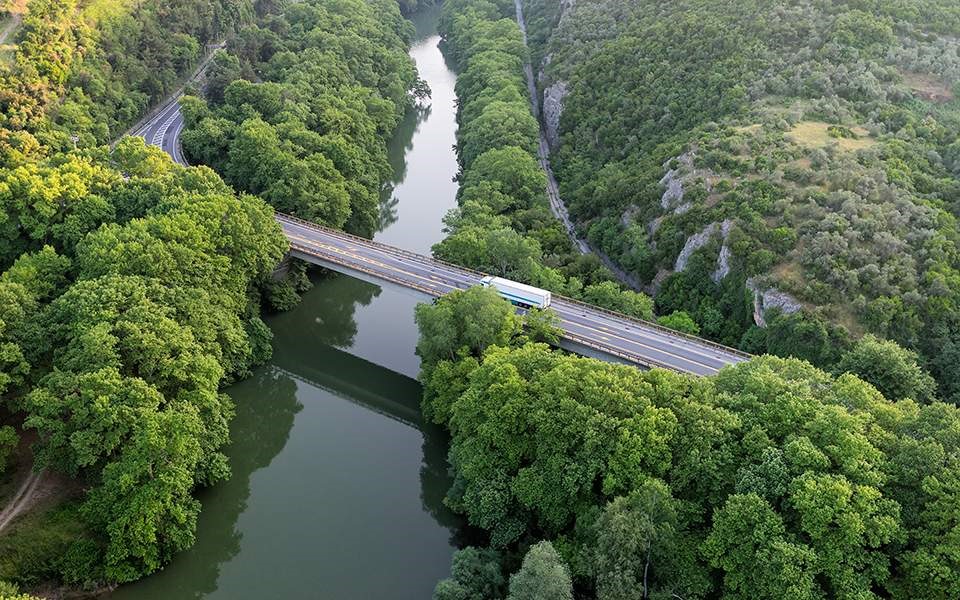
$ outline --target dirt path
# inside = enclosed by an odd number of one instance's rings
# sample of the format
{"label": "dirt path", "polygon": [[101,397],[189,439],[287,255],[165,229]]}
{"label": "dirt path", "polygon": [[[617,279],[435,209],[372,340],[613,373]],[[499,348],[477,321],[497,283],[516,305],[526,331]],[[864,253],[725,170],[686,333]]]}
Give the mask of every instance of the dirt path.
{"label": "dirt path", "polygon": [[[612,272],[619,281],[628,287],[640,291],[644,291],[644,287],[638,279],[625,271],[604,253],[590,245],[588,241],[579,237],[565,204],[560,196],[559,189],[549,158],[550,151],[543,125],[541,121],[539,97],[532,65],[528,61],[524,66],[532,111],[540,126],[538,157],[540,164],[547,177],[547,193],[552,213],[561,221],[572,243],[580,254],[595,254],[605,267]],[[527,32],[521,0],[515,0],[517,21],[522,33],[525,46],[527,43]]]}
{"label": "dirt path", "polygon": [[13,33],[17,30],[21,23],[23,17],[19,14],[12,14],[10,20],[2,30],[0,30],[0,45],[8,43]]}
{"label": "dirt path", "polygon": [[36,472],[31,470],[7,505],[0,512],[0,533],[25,509],[29,507],[38,486],[43,478],[43,472]]}

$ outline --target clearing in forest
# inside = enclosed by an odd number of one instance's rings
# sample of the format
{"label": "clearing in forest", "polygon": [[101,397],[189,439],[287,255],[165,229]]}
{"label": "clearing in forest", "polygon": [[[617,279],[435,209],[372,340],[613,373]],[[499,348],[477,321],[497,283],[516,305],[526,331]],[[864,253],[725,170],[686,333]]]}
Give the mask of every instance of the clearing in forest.
{"label": "clearing in forest", "polygon": [[787,132],[787,137],[799,145],[809,148],[822,148],[835,142],[843,151],[854,151],[870,147],[876,143],[867,130],[861,127],[849,127],[817,121],[801,121]]}

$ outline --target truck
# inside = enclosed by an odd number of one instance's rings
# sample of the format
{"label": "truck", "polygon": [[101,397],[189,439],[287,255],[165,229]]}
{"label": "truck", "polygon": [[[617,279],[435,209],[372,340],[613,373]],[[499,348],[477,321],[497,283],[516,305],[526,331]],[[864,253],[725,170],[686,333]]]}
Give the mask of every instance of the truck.
{"label": "truck", "polygon": [[502,297],[516,306],[527,309],[533,308],[544,309],[550,306],[552,297],[551,292],[538,288],[502,278],[490,276],[486,276],[480,280],[482,286],[495,289]]}

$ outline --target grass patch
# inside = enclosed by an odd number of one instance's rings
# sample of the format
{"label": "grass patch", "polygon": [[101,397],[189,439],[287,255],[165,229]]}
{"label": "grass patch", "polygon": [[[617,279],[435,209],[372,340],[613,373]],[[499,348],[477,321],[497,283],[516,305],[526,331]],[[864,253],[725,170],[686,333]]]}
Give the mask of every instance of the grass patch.
{"label": "grass patch", "polygon": [[[822,148],[835,143],[843,150],[850,152],[870,147],[876,144],[876,140],[870,136],[868,131],[860,127],[840,127],[828,123],[816,121],[802,121],[787,132],[787,137],[796,144],[808,148]],[[851,135],[844,137],[837,137],[834,132],[838,129],[849,131]]]}
{"label": "grass patch", "polygon": [[95,24],[119,15],[129,12],[129,9],[136,4],[136,0],[90,0],[84,4],[82,10],[83,14],[87,21]]}
{"label": "grass patch", "polygon": [[89,536],[79,515],[80,502],[76,500],[31,512],[17,519],[0,537],[0,580],[8,580],[26,587],[59,577],[61,560],[76,540]]}

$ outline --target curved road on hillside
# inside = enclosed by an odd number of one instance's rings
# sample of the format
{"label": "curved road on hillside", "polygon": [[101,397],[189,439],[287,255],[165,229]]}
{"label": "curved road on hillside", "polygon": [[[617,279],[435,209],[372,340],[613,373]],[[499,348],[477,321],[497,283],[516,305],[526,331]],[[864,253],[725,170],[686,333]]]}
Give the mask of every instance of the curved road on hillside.
{"label": "curved road on hillside", "polygon": [[178,163],[184,165],[188,164],[182,152],[179,138],[184,126],[184,121],[179,102],[180,94],[162,108],[154,117],[135,132],[135,136],[144,138],[148,144],[161,148]]}
{"label": "curved road on hillside", "polygon": [[[565,340],[577,347],[646,367],[659,367],[696,375],[710,375],[727,365],[747,360],[749,355],[705,340],[680,334],[657,325],[633,319],[560,297],[555,297],[552,307],[559,317]],[[347,272],[364,273],[380,281],[389,282],[416,290],[425,295],[437,297],[456,289],[464,289],[480,284],[481,274],[427,257],[278,214],[277,219],[291,243],[292,254],[304,260]],[[185,126],[176,97],[135,132],[148,143],[161,148],[181,164],[187,164],[180,147],[179,136]]]}

